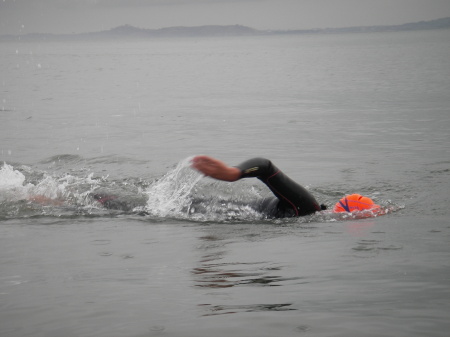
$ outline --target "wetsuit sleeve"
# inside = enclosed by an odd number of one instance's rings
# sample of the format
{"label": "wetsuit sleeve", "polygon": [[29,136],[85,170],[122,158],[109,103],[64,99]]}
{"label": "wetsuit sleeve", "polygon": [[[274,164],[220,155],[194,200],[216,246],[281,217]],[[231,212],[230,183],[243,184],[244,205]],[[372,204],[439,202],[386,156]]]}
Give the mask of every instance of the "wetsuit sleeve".
{"label": "wetsuit sleeve", "polygon": [[263,158],[253,158],[235,166],[241,170],[241,178],[254,177],[258,177],[258,178],[270,176],[279,170],[274,166],[270,160]]}
{"label": "wetsuit sleeve", "polygon": [[310,214],[321,210],[320,206],[310,192],[291,179],[277,168],[270,160],[263,158],[253,158],[235,166],[241,170],[241,178],[256,177],[266,184],[271,191],[279,200],[279,210],[288,209],[292,212],[293,216],[300,216]]}

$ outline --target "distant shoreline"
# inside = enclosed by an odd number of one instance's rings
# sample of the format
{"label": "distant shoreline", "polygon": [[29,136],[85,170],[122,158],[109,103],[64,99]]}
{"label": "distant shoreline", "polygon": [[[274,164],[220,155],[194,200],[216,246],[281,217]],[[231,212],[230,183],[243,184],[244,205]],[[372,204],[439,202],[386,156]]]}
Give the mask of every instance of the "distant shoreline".
{"label": "distant shoreline", "polygon": [[415,22],[398,25],[372,26],[364,26],[337,28],[329,28],[298,30],[259,30],[240,25],[229,25],[225,26],[215,25],[188,27],[170,27],[158,29],[145,29],[139,28],[129,25],[125,25],[103,31],[86,33],[61,34],[36,33],[13,35],[0,35],[0,41],[65,41],[115,39],[146,39],[165,38],[196,37],[217,37],[250,36],[285,35],[310,34],[362,33],[379,32],[411,31],[441,29],[446,29],[450,28],[450,17],[435,20]]}

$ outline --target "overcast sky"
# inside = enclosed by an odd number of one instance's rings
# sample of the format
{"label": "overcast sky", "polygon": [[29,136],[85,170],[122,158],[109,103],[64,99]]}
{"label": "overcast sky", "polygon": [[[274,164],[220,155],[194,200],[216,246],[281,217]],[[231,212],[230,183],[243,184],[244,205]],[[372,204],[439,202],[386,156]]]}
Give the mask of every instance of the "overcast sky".
{"label": "overcast sky", "polygon": [[77,33],[104,30],[127,24],[142,28],[154,29],[173,26],[230,25],[239,24],[258,29],[299,29],[400,24],[425,20],[431,20],[450,16],[450,0],[0,0],[0,34],[51,33]]}

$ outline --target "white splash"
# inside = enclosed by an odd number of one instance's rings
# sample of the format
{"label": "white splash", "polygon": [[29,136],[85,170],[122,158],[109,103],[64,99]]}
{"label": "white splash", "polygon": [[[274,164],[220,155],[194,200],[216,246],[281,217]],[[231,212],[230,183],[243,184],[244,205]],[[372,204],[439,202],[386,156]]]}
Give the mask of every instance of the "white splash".
{"label": "white splash", "polygon": [[177,217],[187,215],[189,207],[192,203],[191,192],[195,185],[202,179],[202,175],[190,168],[191,158],[187,158],[182,161],[172,170],[167,173],[160,179],[153,183],[145,192],[148,197],[147,206],[145,207],[145,211],[154,216],[163,217],[172,216]]}
{"label": "white splash", "polygon": [[[33,183],[28,182],[24,174],[10,165],[5,163],[0,169],[0,201],[14,202],[20,200],[30,200],[38,196],[45,197],[48,201],[53,200],[66,201],[70,199],[74,202],[84,204],[88,194],[97,188],[99,181],[92,178],[93,173],[86,177],[75,177],[70,175],[66,175],[62,177],[54,177],[45,173],[37,182]],[[87,190],[83,192],[78,191],[80,188]],[[86,186],[85,188],[81,187]]]}
{"label": "white splash", "polygon": [[20,200],[26,198],[28,194],[28,190],[33,185],[29,184],[24,185],[25,180],[25,176],[21,172],[16,170],[10,165],[4,163],[0,170],[0,201],[6,199]]}

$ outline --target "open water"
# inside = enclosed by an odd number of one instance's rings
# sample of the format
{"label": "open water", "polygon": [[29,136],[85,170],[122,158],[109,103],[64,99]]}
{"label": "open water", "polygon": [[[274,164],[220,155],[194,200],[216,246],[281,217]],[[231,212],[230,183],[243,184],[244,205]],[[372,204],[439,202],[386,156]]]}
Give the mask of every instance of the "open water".
{"label": "open water", "polygon": [[[182,337],[221,336],[260,337],[325,336],[448,336],[450,328],[450,30],[435,31],[321,35],[83,42],[1,42],[0,47],[0,313],[0,335],[5,337],[52,336],[132,337],[155,336]],[[374,217],[321,213],[298,219],[268,220],[244,205],[246,201],[265,196],[268,191],[257,179],[226,183],[204,178],[189,168],[189,157],[198,154],[212,155],[232,165],[257,155],[268,158],[330,207],[347,192],[368,195],[384,208],[388,214]],[[115,194],[130,207],[128,211],[106,210],[91,197],[95,193]],[[42,203],[35,196],[44,196],[54,201]],[[192,208],[192,199],[204,200]]]}

